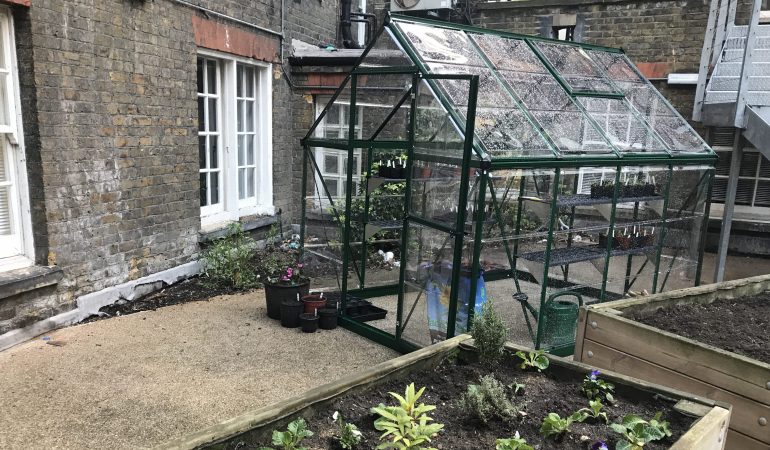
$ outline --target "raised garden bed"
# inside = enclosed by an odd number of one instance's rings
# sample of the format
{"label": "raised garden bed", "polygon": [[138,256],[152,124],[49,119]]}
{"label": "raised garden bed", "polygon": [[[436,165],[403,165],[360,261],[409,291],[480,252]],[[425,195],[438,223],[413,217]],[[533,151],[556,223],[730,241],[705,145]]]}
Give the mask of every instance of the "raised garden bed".
{"label": "raised garden bed", "polygon": [[[582,381],[592,368],[551,356],[551,365],[541,374],[523,371],[513,364],[519,360],[511,354],[516,348],[508,347],[507,362],[494,370],[494,375],[504,383],[524,383],[523,393],[513,397],[514,402],[524,404],[523,413],[510,420],[492,420],[486,426],[469,417],[455,404],[469,383],[478,383],[480,375],[488,372],[473,362],[476,350],[467,345],[469,336],[463,335],[386,362],[360,373],[308,391],[293,399],[253,411],[192,435],[170,442],[161,448],[172,449],[209,448],[224,449],[253,449],[270,444],[270,437],[274,429],[285,429],[288,423],[301,415],[316,434],[301,444],[311,449],[338,449],[332,436],[338,431],[331,418],[334,411],[339,411],[347,422],[355,423],[363,434],[364,440],[356,448],[367,449],[376,447],[381,433],[375,430],[369,409],[379,403],[394,404],[387,391],[403,392],[406,385],[412,381],[427,388],[420,401],[438,406],[430,415],[446,426],[430,445],[445,449],[493,449],[496,438],[511,438],[517,430],[533,445],[551,449],[587,449],[591,442],[580,442],[581,434],[596,440],[607,440],[612,449],[619,436],[602,423],[576,423],[558,443],[551,438],[542,438],[538,432],[544,416],[551,411],[565,417],[588,402],[579,392]],[[649,449],[701,450],[722,448],[730,413],[728,406],[658,386],[648,384],[614,373],[600,375],[615,384],[617,404],[606,409],[611,421],[617,422],[625,413],[634,412],[649,418],[657,411],[662,411],[664,420],[670,421],[673,434],[669,439],[644,447]]]}
{"label": "raised garden bed", "polygon": [[621,300],[582,308],[579,317],[574,360],[634,376],[649,381],[733,404],[733,414],[726,446],[731,450],[770,450],[770,362],[767,357],[770,334],[768,314],[770,307],[770,275],[755,277],[663,293],[641,298]]}

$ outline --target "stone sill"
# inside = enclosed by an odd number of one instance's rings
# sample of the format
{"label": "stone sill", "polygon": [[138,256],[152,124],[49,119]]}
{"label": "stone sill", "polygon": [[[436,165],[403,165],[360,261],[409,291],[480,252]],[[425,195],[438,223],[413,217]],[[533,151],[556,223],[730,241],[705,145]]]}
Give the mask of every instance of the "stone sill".
{"label": "stone sill", "polygon": [[0,273],[0,299],[11,297],[26,292],[57,284],[63,278],[63,272],[58,266],[31,266],[23,268]]}
{"label": "stone sill", "polygon": [[[277,216],[273,215],[274,216],[249,216],[240,218],[240,223],[244,231],[249,231],[270,226],[278,221]],[[227,236],[227,227],[231,222],[222,222],[221,224],[217,224],[213,229],[200,231],[198,241],[200,243],[206,243]]]}

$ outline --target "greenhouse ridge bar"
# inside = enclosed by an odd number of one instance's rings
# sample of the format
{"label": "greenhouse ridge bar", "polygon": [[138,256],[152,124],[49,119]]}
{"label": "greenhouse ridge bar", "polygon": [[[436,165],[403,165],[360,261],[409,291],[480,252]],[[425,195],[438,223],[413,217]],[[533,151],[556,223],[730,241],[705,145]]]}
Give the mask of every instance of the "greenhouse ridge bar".
{"label": "greenhouse ridge bar", "polygon": [[[513,340],[561,354],[572,353],[578,304],[593,304],[644,291],[651,293],[699,284],[716,155],[619,50],[494,31],[403,16],[391,16],[315,121],[303,143],[302,258],[317,287],[341,298],[344,325],[399,350],[409,351],[466,331],[474,312],[486,301],[493,301],[511,329]],[[327,168],[341,165],[344,176],[331,177]]]}

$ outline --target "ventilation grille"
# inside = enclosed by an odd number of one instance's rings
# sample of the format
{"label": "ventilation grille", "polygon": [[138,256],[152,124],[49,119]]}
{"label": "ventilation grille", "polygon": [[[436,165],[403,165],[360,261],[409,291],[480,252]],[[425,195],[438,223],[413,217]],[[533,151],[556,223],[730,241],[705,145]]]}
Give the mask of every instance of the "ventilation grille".
{"label": "ventilation grille", "polygon": [[731,127],[712,127],[709,134],[710,138],[710,145],[713,147],[728,147],[732,148],[733,146],[735,132],[735,128]]}

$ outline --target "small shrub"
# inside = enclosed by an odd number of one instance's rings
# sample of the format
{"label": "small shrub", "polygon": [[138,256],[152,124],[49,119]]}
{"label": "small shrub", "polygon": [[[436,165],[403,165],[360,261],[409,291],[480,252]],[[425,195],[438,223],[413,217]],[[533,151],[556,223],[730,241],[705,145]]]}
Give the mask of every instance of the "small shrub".
{"label": "small shrub", "polygon": [[476,348],[478,349],[480,360],[482,364],[493,365],[502,358],[504,350],[504,346],[508,336],[508,331],[506,326],[499,314],[495,311],[492,300],[487,300],[482,307],[481,314],[474,316],[471,329],[471,333],[474,339]]}
{"label": "small shrub", "polygon": [[653,418],[647,421],[637,415],[631,414],[624,416],[621,423],[615,423],[611,424],[611,428],[622,436],[623,440],[618,441],[616,445],[616,450],[642,450],[645,444],[671,436],[668,421],[660,421],[662,413],[658,412]]}
{"label": "small shrub", "polygon": [[492,375],[487,375],[482,377],[479,384],[472,384],[468,386],[466,391],[459,400],[459,406],[464,410],[472,417],[485,423],[492,418],[496,417],[505,420],[514,418],[518,413],[520,408],[512,404],[507,395],[505,386]]}
{"label": "small shrub", "polygon": [[252,260],[255,244],[254,240],[245,234],[240,224],[236,222],[228,226],[226,236],[217,240],[202,253],[202,265],[205,278],[204,283],[211,287],[220,287],[240,289],[247,289],[257,286],[259,282]]}
{"label": "small shrub", "polygon": [[517,351],[516,354],[522,361],[520,365],[520,369],[535,369],[540,372],[548,367],[550,363],[543,350],[538,350],[526,353],[522,351]]}
{"label": "small shrub", "polygon": [[426,414],[435,409],[434,405],[417,404],[417,401],[424,391],[424,387],[415,393],[415,387],[413,382],[406,388],[405,397],[392,392],[389,394],[398,400],[399,406],[386,406],[382,404],[376,407],[372,408],[372,412],[380,416],[374,423],[375,430],[385,432],[379,437],[381,441],[390,435],[390,440],[379,445],[376,449],[419,450],[436,450],[429,447],[423,447],[424,444],[431,442],[431,438],[443,429],[444,425],[436,423],[429,424],[433,419]]}
{"label": "small shrub", "polygon": [[[277,430],[273,431],[272,436],[272,444],[278,446],[282,450],[307,450],[307,448],[300,446],[301,441],[308,437],[313,436],[313,432],[307,429],[306,423],[303,418],[298,418],[287,425],[287,431],[282,432]],[[266,447],[262,447],[258,450],[273,450],[273,449]]]}
{"label": "small shrub", "polygon": [[342,448],[348,450],[353,449],[355,445],[359,444],[362,438],[362,434],[355,424],[345,422],[339,412],[335,411],[332,417],[334,421],[339,427],[339,435],[337,440]]}
{"label": "small shrub", "polygon": [[527,444],[526,440],[520,437],[520,436],[517,430],[513,438],[503,439],[496,439],[496,445],[495,450],[533,450],[533,447]]}
{"label": "small shrub", "polygon": [[583,381],[581,391],[588,399],[592,400],[596,399],[603,400],[610,404],[614,403],[614,384],[611,383],[598,378],[601,372],[597,370],[593,370]]}

